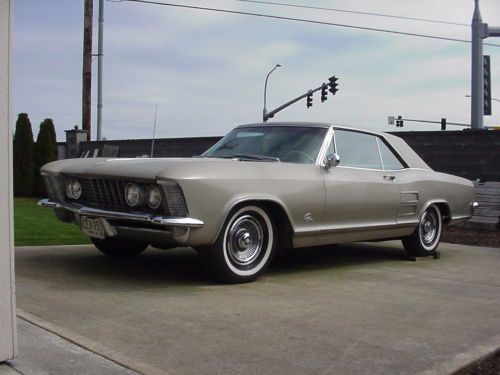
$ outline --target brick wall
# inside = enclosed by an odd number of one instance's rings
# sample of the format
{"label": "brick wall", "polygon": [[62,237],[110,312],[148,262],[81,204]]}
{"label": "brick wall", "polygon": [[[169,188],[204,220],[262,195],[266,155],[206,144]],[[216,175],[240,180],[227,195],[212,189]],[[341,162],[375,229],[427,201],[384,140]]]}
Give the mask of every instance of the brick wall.
{"label": "brick wall", "polygon": [[480,179],[486,181],[500,181],[500,131],[478,131],[465,130],[461,131],[420,131],[397,132],[391,133],[404,139],[430,167],[437,171],[453,174],[472,180]]}
{"label": "brick wall", "polygon": [[[199,137],[195,138],[170,138],[156,139],[154,145],[154,157],[190,157],[194,155],[199,155],[218,141],[222,137]],[[140,157],[144,155],[149,155],[151,151],[151,139],[133,139],[131,140],[108,140],[100,142],[93,141],[80,143],[80,153],[90,151],[89,155],[93,155],[94,149],[98,148],[101,156],[104,145],[119,146],[118,157]]]}

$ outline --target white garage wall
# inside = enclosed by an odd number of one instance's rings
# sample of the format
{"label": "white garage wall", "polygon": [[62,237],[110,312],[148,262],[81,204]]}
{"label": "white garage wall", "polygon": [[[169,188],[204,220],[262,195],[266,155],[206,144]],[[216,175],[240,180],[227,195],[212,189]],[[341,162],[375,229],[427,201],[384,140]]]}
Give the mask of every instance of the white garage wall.
{"label": "white garage wall", "polygon": [[14,286],[14,272],[13,265],[14,261],[13,242],[12,166],[12,132],[10,102],[11,34],[12,8],[12,0],[0,0],[0,123],[0,362],[14,357],[16,353],[16,344]]}

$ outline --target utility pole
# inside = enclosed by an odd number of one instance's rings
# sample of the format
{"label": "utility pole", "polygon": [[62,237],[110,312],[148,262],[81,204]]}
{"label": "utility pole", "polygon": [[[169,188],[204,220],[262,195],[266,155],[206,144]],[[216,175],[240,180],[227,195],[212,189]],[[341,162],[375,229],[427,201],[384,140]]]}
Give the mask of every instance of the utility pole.
{"label": "utility pole", "polygon": [[472,49],[471,80],[471,129],[483,129],[484,103],[484,72],[483,49],[483,39],[490,37],[500,37],[500,27],[488,27],[488,23],[483,23],[479,7],[479,0],[474,0],[475,4],[473,18],[471,27],[472,29]]}
{"label": "utility pole", "polygon": [[91,97],[92,75],[92,45],[93,23],[93,0],[84,0],[84,27],[83,50],[83,61],[82,84],[82,129],[87,131],[87,140],[90,141],[91,137]]}
{"label": "utility pole", "polygon": [[103,37],[104,15],[104,0],[99,0],[98,33],[98,52],[97,56],[98,62],[98,79],[97,86],[98,84],[97,99],[97,141],[100,141],[102,137],[102,110],[103,106],[102,97],[103,91],[102,87],[103,71]]}

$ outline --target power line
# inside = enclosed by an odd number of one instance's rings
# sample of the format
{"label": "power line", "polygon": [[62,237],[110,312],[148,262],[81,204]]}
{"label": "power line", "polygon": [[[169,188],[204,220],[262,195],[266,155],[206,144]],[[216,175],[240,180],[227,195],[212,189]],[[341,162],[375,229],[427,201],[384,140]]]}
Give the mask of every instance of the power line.
{"label": "power line", "polygon": [[[209,11],[230,14],[244,15],[271,19],[275,19],[322,25],[348,28],[353,29],[378,32],[401,35],[433,39],[466,43],[471,43],[471,41],[463,39],[444,37],[434,35],[405,32],[386,29],[359,26],[321,21],[298,18],[250,12],[239,11],[217,8],[178,4],[148,0],[106,0],[112,2],[130,2],[173,7],[187,9]],[[498,44],[487,43],[483,43],[483,45],[498,47],[500,47]]]}
{"label": "power line", "polygon": [[433,19],[412,17],[395,15],[380,13],[359,11],[324,7],[303,5],[301,4],[290,4],[278,2],[269,1],[251,0],[228,0],[231,1],[235,1],[240,2],[262,4],[269,5],[273,5],[285,7],[308,9],[315,10],[319,10],[342,13],[356,14],[373,16],[389,18],[416,21],[444,24],[459,26],[465,26],[470,27],[470,25],[463,23]]}

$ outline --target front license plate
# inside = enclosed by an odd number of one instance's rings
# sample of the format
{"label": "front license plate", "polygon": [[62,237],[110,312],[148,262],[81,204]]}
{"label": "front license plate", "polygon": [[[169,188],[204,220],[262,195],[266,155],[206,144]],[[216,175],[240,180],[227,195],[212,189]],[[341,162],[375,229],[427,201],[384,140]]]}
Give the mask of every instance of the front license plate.
{"label": "front license plate", "polygon": [[98,218],[95,219],[83,216],[82,216],[80,220],[80,224],[82,233],[90,237],[101,239],[105,239],[105,235],[104,226],[102,219]]}

